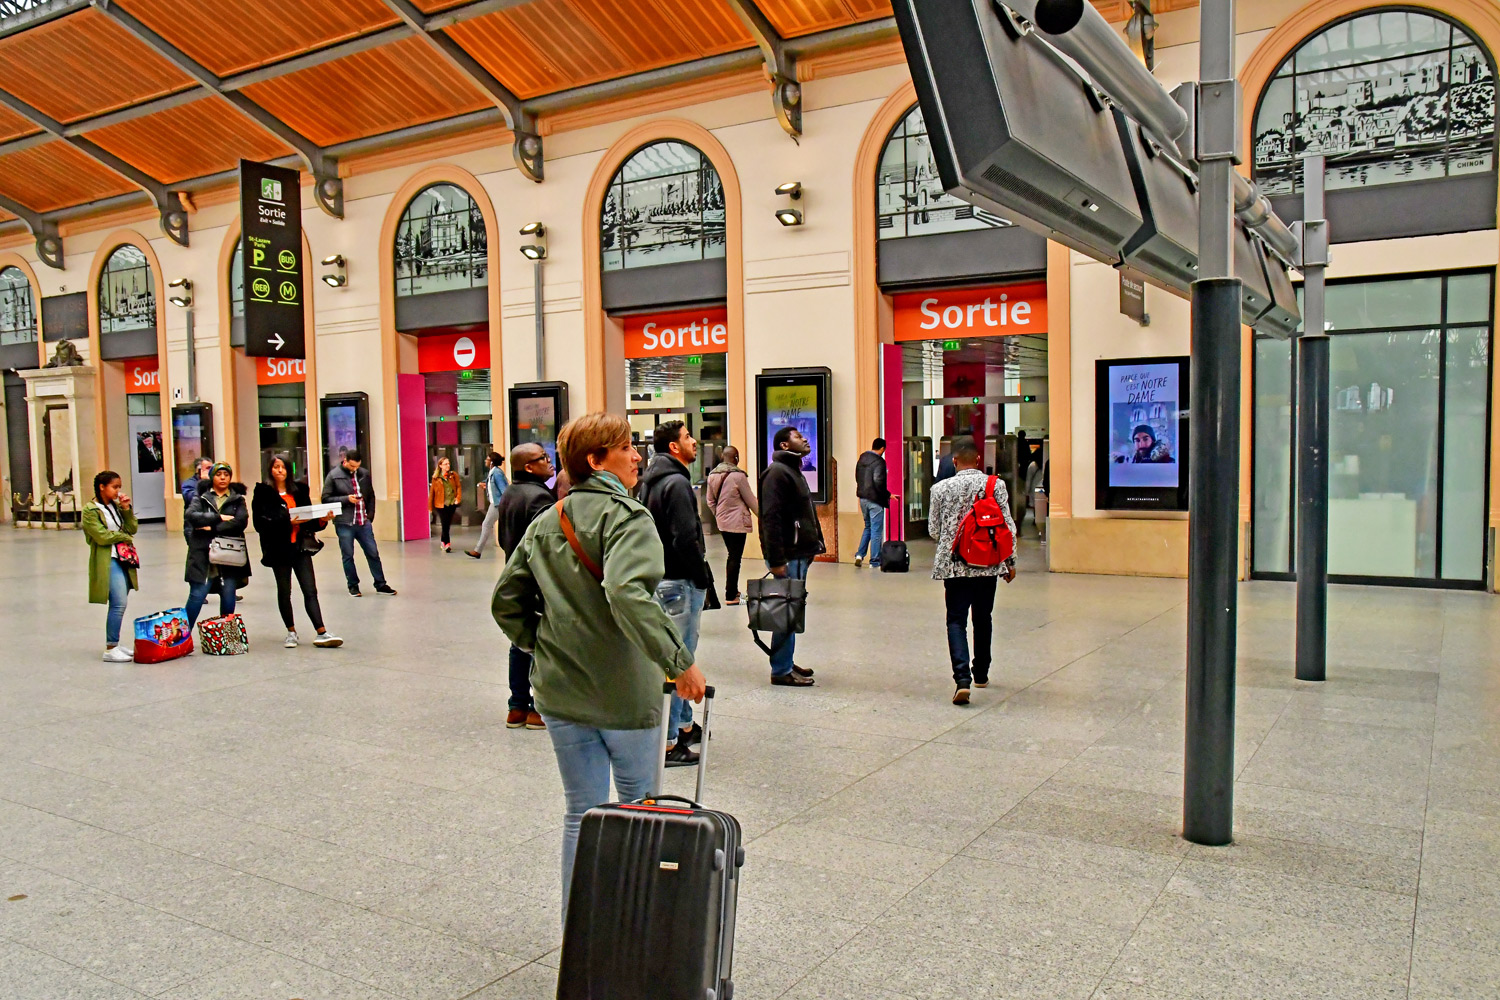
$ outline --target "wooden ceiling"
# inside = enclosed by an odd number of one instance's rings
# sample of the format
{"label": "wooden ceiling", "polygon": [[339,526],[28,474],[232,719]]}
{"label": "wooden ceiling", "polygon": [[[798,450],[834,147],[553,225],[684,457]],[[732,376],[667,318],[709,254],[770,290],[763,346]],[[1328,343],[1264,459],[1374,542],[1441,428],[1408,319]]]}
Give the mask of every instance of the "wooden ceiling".
{"label": "wooden ceiling", "polygon": [[[121,172],[139,171],[148,182],[173,185],[229,172],[240,158],[271,159],[293,155],[286,132],[255,120],[256,108],[236,107],[204,82],[247,100],[314,145],[336,146],[497,107],[502,102],[460,64],[468,58],[523,103],[592,84],[737,52],[754,53],[756,42],[728,0],[112,0],[111,10],[98,10],[83,0],[48,0],[43,17],[0,22],[0,92],[23,105],[19,114],[0,103],[0,196],[37,213],[72,208],[140,190],[141,184]],[[889,0],[754,0],[777,33],[788,40],[843,30],[892,15]],[[1093,0],[1106,15],[1119,20],[1122,0]],[[408,21],[436,15],[428,40]],[[865,36],[819,44],[876,44]],[[1157,0],[1169,10],[1197,0]],[[112,156],[126,164],[117,171],[104,163]]]}

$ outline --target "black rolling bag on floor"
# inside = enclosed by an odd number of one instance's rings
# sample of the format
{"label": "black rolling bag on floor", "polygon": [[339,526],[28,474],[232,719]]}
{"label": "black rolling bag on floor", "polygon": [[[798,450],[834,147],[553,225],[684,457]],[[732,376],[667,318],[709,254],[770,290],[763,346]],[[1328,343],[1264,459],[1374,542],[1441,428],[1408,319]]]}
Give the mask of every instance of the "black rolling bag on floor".
{"label": "black rolling bag on floor", "polygon": [[[560,962],[557,1000],[733,1000],[732,953],[738,886],[744,857],[740,825],[732,816],[675,796],[660,795],[634,803],[607,804],[590,809],[583,817],[568,906]],[[713,688],[709,687],[704,705],[696,797],[701,800],[709,740]],[[663,764],[670,700],[663,712]],[[676,688],[668,682],[663,693],[669,696]],[[658,772],[657,788],[661,789],[664,769]]]}
{"label": "black rolling bag on floor", "polygon": [[881,571],[888,573],[905,573],[909,571],[909,554],[905,541],[885,541],[880,548]]}

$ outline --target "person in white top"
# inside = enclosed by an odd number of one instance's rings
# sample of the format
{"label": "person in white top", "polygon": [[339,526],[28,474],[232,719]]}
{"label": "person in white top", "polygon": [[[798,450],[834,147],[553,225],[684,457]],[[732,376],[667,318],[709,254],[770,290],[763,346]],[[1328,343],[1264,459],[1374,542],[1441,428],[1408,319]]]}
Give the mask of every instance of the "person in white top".
{"label": "person in white top", "polygon": [[81,516],[81,526],[90,549],[89,572],[89,603],[107,604],[105,662],[129,662],[133,660],[132,651],[118,645],[129,591],[138,588],[134,536],[139,527],[130,497],[122,492],[121,476],[107,469],[94,476],[94,501],[85,507]]}

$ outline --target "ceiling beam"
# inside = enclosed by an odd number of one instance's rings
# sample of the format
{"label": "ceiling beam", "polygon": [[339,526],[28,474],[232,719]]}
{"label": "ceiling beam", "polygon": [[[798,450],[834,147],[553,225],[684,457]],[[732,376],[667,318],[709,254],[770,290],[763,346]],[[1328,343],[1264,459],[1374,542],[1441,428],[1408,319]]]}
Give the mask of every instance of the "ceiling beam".
{"label": "ceiling beam", "polygon": [[786,132],[795,139],[802,134],[801,87],[797,77],[795,56],[789,51],[783,38],[754,0],[726,0],[754,39],[764,58],[765,66],[771,78],[773,107],[778,121]]}
{"label": "ceiling beam", "polygon": [[63,246],[56,221],[34,211],[0,194],[0,208],[18,217],[25,225],[34,237],[34,244],[37,255],[48,266],[58,269],[64,269]]}
{"label": "ceiling beam", "polygon": [[512,92],[441,28],[433,26],[432,19],[408,0],[382,0],[386,5],[425,40],[447,62],[466,77],[491,99],[504,114],[507,125],[514,134],[513,157],[519,169],[532,180],[541,182],[544,176],[542,139],[537,130],[534,116]]}
{"label": "ceiling beam", "polygon": [[240,90],[253,84],[271,80],[412,37],[413,33],[408,26],[399,24],[318,48],[255,68],[220,78],[220,85],[223,90],[230,91]]}
{"label": "ceiling beam", "polygon": [[295,150],[313,175],[315,199],[324,212],[336,218],[343,218],[343,188],[336,159],[325,155],[321,147],[242,93],[224,90],[220,78],[156,32],[110,0],[92,0],[93,6],[211,93],[217,96]]}

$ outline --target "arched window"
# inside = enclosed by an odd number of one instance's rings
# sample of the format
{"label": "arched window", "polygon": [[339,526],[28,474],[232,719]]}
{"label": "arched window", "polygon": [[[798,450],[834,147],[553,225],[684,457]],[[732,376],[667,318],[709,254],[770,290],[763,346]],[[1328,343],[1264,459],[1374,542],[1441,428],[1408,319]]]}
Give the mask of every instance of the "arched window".
{"label": "arched window", "polygon": [[1395,9],[1364,13],[1332,24],[1306,40],[1285,60],[1261,94],[1254,125],[1253,174],[1270,195],[1300,192],[1300,157],[1322,153],[1327,156],[1327,188],[1337,190],[1489,172],[1495,169],[1496,96],[1494,67],[1488,52],[1458,24],[1431,12]]}
{"label": "arched window", "polygon": [[623,164],[611,180],[601,211],[602,268],[606,271],[725,257],[726,249],[725,204],[721,179],[710,161],[695,147],[678,141],[660,141],[637,150]]}
{"label": "arched window", "polygon": [[407,206],[397,228],[394,251],[395,273],[395,292],[398,297],[487,286],[487,234],[482,214],[471,196],[462,188],[450,183],[436,183],[420,191]]}
{"label": "arched window", "polygon": [[228,278],[229,286],[230,314],[231,318],[244,316],[245,308],[245,295],[244,274],[242,265],[243,257],[243,241],[236,245],[232,258]]}
{"label": "arched window", "polygon": [[948,195],[943,189],[931,149],[920,106],[914,106],[890,133],[880,160],[876,185],[878,239],[887,239],[1006,227],[1013,225],[1009,221]]}
{"label": "arched window", "polygon": [[143,329],[154,329],[156,324],[156,306],[153,275],[144,253],[134,245],[122,244],[111,253],[101,273],[99,281],[99,314],[101,334]]}
{"label": "arched window", "polygon": [[30,284],[24,272],[18,267],[11,266],[0,269],[0,346],[33,343],[37,340],[37,322],[35,304]]}

